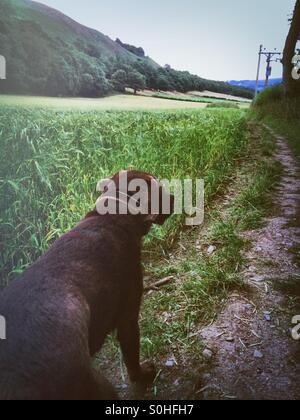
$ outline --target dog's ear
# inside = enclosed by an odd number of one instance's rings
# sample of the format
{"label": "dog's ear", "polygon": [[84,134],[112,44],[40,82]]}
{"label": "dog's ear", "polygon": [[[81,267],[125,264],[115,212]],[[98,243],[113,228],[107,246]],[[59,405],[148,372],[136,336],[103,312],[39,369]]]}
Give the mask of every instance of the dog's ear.
{"label": "dog's ear", "polygon": [[99,216],[99,212],[98,214],[96,207],[95,209],[91,211],[88,213],[87,214],[85,217],[85,219],[91,218],[94,217]]}
{"label": "dog's ear", "polygon": [[146,216],[146,220],[145,218],[146,223],[153,224],[157,225],[162,226],[171,215],[172,214],[160,214],[152,215],[154,214]]}
{"label": "dog's ear", "polygon": [[157,222],[160,216],[159,214],[150,214],[145,216],[145,222],[151,224],[158,224]]}

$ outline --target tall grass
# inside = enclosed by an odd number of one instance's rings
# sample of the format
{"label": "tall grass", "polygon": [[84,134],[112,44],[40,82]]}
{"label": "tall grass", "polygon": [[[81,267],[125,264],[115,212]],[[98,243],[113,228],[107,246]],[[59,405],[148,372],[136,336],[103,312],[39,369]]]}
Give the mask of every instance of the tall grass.
{"label": "tall grass", "polygon": [[[46,110],[0,107],[0,261],[1,283],[5,284],[16,274],[23,270],[44,252],[57,237],[72,227],[94,206],[97,197],[96,185],[99,180],[122,169],[135,168],[153,173],[162,178],[205,178],[207,201],[214,195],[230,174],[236,159],[246,144],[246,120],[244,110],[223,110],[168,113],[132,112],[106,112],[100,113],[58,112]],[[166,241],[181,227],[181,218],[173,217],[165,227],[153,231],[147,241]]]}
{"label": "tall grass", "polygon": [[295,97],[293,98],[287,98],[284,93],[284,89],[283,85],[278,85],[269,88],[260,93],[256,99],[254,103],[254,109],[258,114],[261,119],[269,115],[282,120],[287,120],[291,121],[300,119],[300,98]]}
{"label": "tall grass", "polygon": [[297,158],[300,162],[300,135],[299,137],[300,129],[300,97],[295,97],[289,98],[285,96],[283,86],[279,85],[265,90],[264,92],[260,93],[255,101],[253,109],[255,117],[260,119],[273,128],[287,139]]}

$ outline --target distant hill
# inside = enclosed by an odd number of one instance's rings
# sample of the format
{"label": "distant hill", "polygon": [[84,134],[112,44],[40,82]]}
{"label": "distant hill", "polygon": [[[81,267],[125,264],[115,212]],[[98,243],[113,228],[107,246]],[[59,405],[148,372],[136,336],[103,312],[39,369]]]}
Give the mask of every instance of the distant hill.
{"label": "distant hill", "polygon": [[0,92],[5,93],[30,94],[57,96],[102,96],[115,91],[124,91],[126,87],[131,87],[135,90],[141,89],[174,90],[185,92],[193,90],[206,90],[251,98],[253,93],[243,87],[232,86],[227,83],[206,80],[186,72],[180,72],[173,69],[169,66],[161,67],[145,54],[143,48],[125,44],[117,38],[116,42],[103,34],[80,24],[56,10],[39,3],[28,0],[0,0],[0,54],[7,59],[7,81],[0,80]]}
{"label": "distant hill", "polygon": [[[256,86],[256,81],[254,80],[245,80],[237,81],[231,80],[233,81],[229,81],[228,83],[233,86],[243,87],[249,89],[255,90]],[[277,85],[282,83],[282,78],[275,78],[269,80],[269,86],[272,86]],[[259,91],[264,90],[265,88],[265,80],[259,80]]]}

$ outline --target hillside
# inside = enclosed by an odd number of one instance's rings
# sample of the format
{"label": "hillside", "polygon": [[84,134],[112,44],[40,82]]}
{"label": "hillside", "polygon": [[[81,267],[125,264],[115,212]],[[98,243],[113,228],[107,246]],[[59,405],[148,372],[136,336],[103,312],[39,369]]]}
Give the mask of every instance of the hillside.
{"label": "hillside", "polygon": [[[256,85],[256,81],[254,80],[242,80],[238,81],[232,80],[228,82],[230,85],[235,86],[243,87],[249,89],[255,90]],[[274,86],[282,83],[282,78],[275,78],[269,80],[269,86]],[[265,80],[259,80],[259,84],[258,86],[260,91],[264,90],[265,86]]]}
{"label": "hillside", "polygon": [[251,98],[252,94],[249,90],[239,87],[233,87],[226,83],[205,80],[186,72],[178,72],[169,66],[161,67],[150,58],[146,56],[144,50],[124,43],[117,38],[116,42],[98,31],[88,28],[76,22],[58,11],[39,3],[28,0],[1,0],[0,7],[0,54],[7,58],[7,81],[0,81],[0,91],[4,93],[33,94],[55,96],[80,96],[95,97],[102,96],[115,91],[123,92],[127,86],[136,90],[144,88],[163,90],[175,90],[183,92],[194,90],[207,90]]}

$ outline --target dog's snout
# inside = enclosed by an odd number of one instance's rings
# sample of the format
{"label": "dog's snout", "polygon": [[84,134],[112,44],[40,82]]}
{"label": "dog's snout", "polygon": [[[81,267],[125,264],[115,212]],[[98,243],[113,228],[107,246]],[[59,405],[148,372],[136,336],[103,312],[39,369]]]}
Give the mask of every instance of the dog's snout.
{"label": "dog's snout", "polygon": [[175,207],[175,196],[169,192],[168,192],[163,188],[165,187],[161,187],[160,190],[160,204],[159,209],[160,207],[159,213],[155,219],[155,224],[159,225],[163,225],[168,218],[174,213]]}

